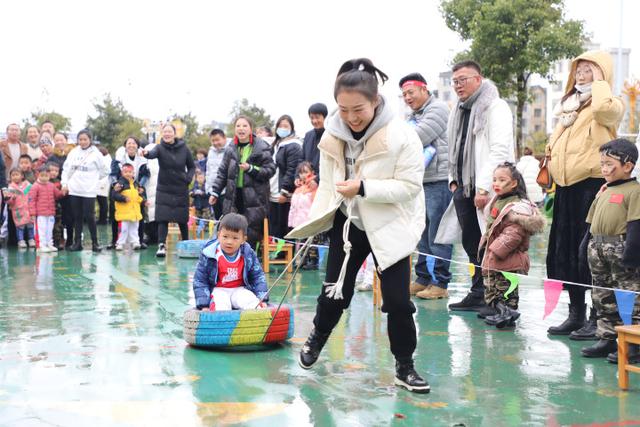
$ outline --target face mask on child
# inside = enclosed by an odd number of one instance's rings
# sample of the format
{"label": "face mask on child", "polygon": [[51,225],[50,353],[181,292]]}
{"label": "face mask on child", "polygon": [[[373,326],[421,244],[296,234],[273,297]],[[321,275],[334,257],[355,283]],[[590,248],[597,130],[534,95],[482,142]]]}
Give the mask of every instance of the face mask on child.
{"label": "face mask on child", "polygon": [[285,138],[291,134],[291,130],[286,128],[277,128],[276,132],[279,137],[281,138]]}

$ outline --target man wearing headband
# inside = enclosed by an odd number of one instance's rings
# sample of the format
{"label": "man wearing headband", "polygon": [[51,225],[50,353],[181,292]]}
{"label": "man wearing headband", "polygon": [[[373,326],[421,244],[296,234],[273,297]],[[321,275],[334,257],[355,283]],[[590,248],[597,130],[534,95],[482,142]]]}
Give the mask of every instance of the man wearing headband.
{"label": "man wearing headband", "polygon": [[[582,356],[591,358],[605,357],[614,364],[618,361],[615,326],[623,324],[618,309],[614,289],[619,289],[636,292],[640,292],[640,184],[631,174],[638,159],[638,151],[634,144],[620,137],[601,146],[600,151],[601,172],[607,182],[592,204],[586,219],[590,227],[580,245],[579,262],[583,267],[587,261],[593,279],[592,300],[597,316],[597,324],[596,337],[600,340],[593,345],[582,349]],[[640,353],[637,345],[630,345],[628,357],[631,362],[636,363],[640,361]],[[632,314],[632,324],[640,324],[640,299],[636,298]]]}
{"label": "man wearing headband", "polygon": [[418,248],[419,252],[436,255],[434,268],[427,267],[427,258],[423,255],[419,255],[415,270],[417,278],[410,288],[410,293],[424,299],[448,298],[447,286],[451,278],[449,268],[452,251],[452,244],[436,244],[434,241],[441,219],[451,200],[451,193],[448,187],[448,156],[447,123],[450,111],[444,102],[432,97],[424,77],[418,73],[411,73],[401,79],[399,83],[404,101],[411,110],[408,120],[420,138],[424,151],[425,170],[423,183],[426,205],[426,224]]}

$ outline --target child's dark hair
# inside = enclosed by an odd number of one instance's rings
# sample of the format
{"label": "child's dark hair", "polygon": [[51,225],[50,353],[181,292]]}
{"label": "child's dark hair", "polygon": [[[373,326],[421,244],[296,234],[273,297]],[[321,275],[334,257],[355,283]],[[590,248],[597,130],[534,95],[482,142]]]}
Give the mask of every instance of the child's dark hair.
{"label": "child's dark hair", "polygon": [[31,157],[27,154],[23,154],[19,156],[19,160],[25,159],[29,160],[30,164],[33,161]]}
{"label": "child's dark hair", "polygon": [[347,61],[339,69],[334,87],[334,99],[337,99],[337,95],[342,91],[355,91],[360,93],[366,97],[369,101],[375,102],[378,98],[378,87],[379,83],[383,84],[388,80],[388,76],[378,68],[374,66],[371,60],[367,58],[360,58]]}
{"label": "child's dark hair", "polygon": [[624,138],[617,138],[602,145],[599,150],[600,153],[620,161],[623,166],[626,162],[630,162],[636,165],[638,158],[638,149],[633,143]]}
{"label": "child's dark hair", "polygon": [[48,167],[45,165],[41,165],[37,170],[38,173],[48,173],[49,171]]}
{"label": "child's dark hair", "polygon": [[304,161],[298,164],[296,171],[296,175],[300,175],[305,168],[307,168],[311,171],[315,173],[313,166],[309,161]]}
{"label": "child's dark hair", "polygon": [[52,168],[57,168],[59,170],[61,169],[60,165],[58,163],[54,162],[47,162],[45,166],[47,167],[47,171],[48,170]]}
{"label": "child's dark hair", "polygon": [[201,154],[207,157],[208,152],[209,151],[203,148],[199,148],[196,150],[196,154]]}
{"label": "child's dark hair", "polygon": [[517,195],[521,199],[529,199],[527,193],[526,184],[522,175],[517,169],[515,164],[510,162],[505,162],[500,164],[496,168],[496,170],[501,168],[510,170],[509,171],[512,179],[516,180],[517,184],[516,188],[513,190],[513,194]]}
{"label": "child's dark hair", "polygon": [[209,136],[212,137],[218,135],[223,136],[221,137],[226,138],[226,136],[223,130],[221,129],[213,129],[212,131],[211,129]]}
{"label": "child's dark hair", "polygon": [[9,176],[10,176],[15,173],[19,173],[24,179],[24,174],[22,170],[18,168],[12,168],[10,171]]}
{"label": "child's dark hair", "polygon": [[224,215],[220,221],[218,227],[220,231],[224,229],[231,231],[237,232],[241,232],[245,235],[247,235],[248,229],[248,224],[247,220],[243,215],[235,213],[229,213]]}

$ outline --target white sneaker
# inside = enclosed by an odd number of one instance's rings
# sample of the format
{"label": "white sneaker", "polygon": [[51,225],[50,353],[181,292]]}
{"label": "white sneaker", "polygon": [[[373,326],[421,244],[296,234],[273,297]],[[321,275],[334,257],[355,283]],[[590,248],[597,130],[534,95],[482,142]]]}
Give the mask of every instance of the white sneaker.
{"label": "white sneaker", "polygon": [[116,244],[115,249],[117,251],[122,251],[124,248],[125,247],[121,244]]}
{"label": "white sneaker", "polygon": [[17,245],[19,246],[17,247],[21,249],[25,249],[27,248],[27,244],[24,240],[20,240]]}
{"label": "white sneaker", "polygon": [[55,246],[51,245],[52,246],[48,246],[50,252],[58,252],[58,250]]}
{"label": "white sneaker", "polygon": [[141,245],[139,244],[133,244],[133,250],[139,250],[141,249]]}
{"label": "white sneaker", "polygon": [[37,248],[36,252],[41,253],[45,253],[50,252],[50,251],[49,247],[45,246],[41,246],[43,247]]}
{"label": "white sneaker", "polygon": [[28,244],[30,248],[34,248],[36,247],[36,243],[34,239],[30,239],[28,242]]}

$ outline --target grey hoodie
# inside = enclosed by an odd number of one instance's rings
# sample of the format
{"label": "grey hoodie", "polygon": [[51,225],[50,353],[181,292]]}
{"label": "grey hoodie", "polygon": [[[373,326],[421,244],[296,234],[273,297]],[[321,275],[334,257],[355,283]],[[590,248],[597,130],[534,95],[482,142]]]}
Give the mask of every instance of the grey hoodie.
{"label": "grey hoodie", "polygon": [[[366,143],[368,139],[378,131],[383,128],[394,118],[394,114],[388,105],[384,97],[380,95],[380,104],[376,109],[375,115],[364,136],[359,140],[355,140],[349,127],[340,117],[339,110],[335,110],[328,116],[325,127],[327,132],[336,138],[346,143],[345,150],[346,179],[356,179],[355,164],[355,160],[362,155],[366,156]],[[352,210],[352,215],[359,218],[353,220],[353,224],[360,229],[364,230],[363,224],[359,217],[357,203],[354,203]],[[346,204],[343,202],[340,208],[343,213],[347,216],[347,211]],[[361,179],[365,181],[366,177],[359,177]],[[366,194],[366,181],[365,183],[365,196]]]}

